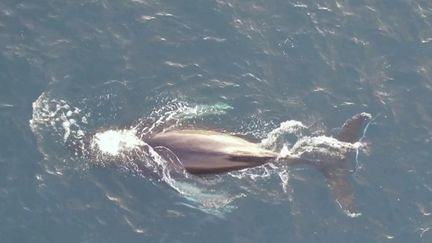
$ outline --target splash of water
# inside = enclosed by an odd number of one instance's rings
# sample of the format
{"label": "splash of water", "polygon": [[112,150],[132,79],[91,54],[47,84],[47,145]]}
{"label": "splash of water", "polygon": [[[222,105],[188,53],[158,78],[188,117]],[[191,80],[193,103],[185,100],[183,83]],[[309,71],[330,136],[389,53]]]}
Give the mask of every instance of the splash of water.
{"label": "splash of water", "polygon": [[299,139],[289,151],[290,155],[295,157],[318,161],[323,160],[341,159],[345,157],[348,152],[353,152],[358,150],[362,145],[361,143],[349,143],[340,141],[335,138],[326,136],[320,136],[312,137],[306,136]]}
{"label": "splash of water", "polygon": [[90,146],[94,149],[97,148],[103,154],[113,156],[117,156],[121,153],[126,153],[137,149],[146,144],[136,135],[136,131],[133,129],[124,129],[122,130],[109,130],[95,134]]}
{"label": "splash of water", "polygon": [[270,148],[275,147],[276,143],[277,143],[278,139],[285,135],[289,134],[293,134],[297,137],[301,137],[303,133],[303,131],[308,128],[305,125],[299,121],[292,120],[288,120],[280,124],[280,126],[269,133],[268,133],[266,138],[262,139],[260,145],[265,148]]}

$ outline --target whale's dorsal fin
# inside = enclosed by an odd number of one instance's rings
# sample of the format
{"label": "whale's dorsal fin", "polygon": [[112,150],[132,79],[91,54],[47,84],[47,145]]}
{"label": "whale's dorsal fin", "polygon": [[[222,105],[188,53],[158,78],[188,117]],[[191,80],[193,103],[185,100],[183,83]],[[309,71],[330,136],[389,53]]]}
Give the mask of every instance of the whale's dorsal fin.
{"label": "whale's dorsal fin", "polygon": [[[348,177],[350,173],[347,167],[347,155],[344,159],[336,160],[321,166],[321,170],[328,182],[329,187],[338,204],[345,212],[351,216],[356,216],[356,211],[354,201],[353,189]],[[347,120],[343,125],[337,138],[341,141],[352,143],[357,142],[360,134],[367,121],[371,118],[371,115],[367,113],[360,113]]]}

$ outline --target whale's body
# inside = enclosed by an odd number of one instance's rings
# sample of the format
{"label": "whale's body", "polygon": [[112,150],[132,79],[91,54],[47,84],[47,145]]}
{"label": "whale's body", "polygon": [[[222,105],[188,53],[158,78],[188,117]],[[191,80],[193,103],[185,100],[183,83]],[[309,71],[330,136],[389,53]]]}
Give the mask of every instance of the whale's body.
{"label": "whale's body", "polygon": [[257,144],[236,136],[218,132],[205,130],[171,130],[169,131],[157,134],[150,139],[147,143],[153,147],[161,146],[167,148],[177,156],[182,165],[189,173],[198,174],[203,174],[227,172],[246,168],[258,166],[276,158],[278,154],[272,151],[262,148]]}

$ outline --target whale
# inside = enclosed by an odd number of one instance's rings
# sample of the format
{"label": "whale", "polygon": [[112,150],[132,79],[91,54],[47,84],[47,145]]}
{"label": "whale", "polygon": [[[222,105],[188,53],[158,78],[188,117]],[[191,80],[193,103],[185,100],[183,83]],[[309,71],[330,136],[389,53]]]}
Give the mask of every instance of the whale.
{"label": "whale", "polygon": [[[163,147],[170,150],[178,159],[181,165],[188,173],[202,175],[229,172],[262,165],[271,161],[279,161],[279,153],[261,147],[259,144],[238,136],[225,133],[208,130],[194,129],[172,129],[156,134],[148,139],[147,143],[153,147]],[[341,209],[350,214],[356,214],[356,208],[354,204],[354,197],[352,185],[349,179],[350,172],[347,165],[347,161],[349,157],[348,154],[341,157],[320,159],[314,160],[292,156],[285,157],[281,160],[289,165],[302,163],[312,165],[322,172],[337,203]],[[357,142],[363,129],[371,117],[368,113],[360,113],[345,121],[341,128],[336,138],[339,142],[352,143]]]}
{"label": "whale", "polygon": [[[234,134],[205,129],[188,129],[170,128],[152,134],[144,138],[143,142],[153,148],[162,148],[170,151],[176,158],[176,164],[171,167],[177,170],[179,166],[188,173],[199,176],[224,173],[260,166],[270,162],[283,163],[289,166],[301,164],[311,165],[322,173],[326,179],[329,188],[339,207],[349,215],[357,215],[357,210],[354,201],[353,187],[350,181],[351,172],[348,167],[349,151],[342,156],[318,158],[313,159],[295,156],[289,156],[279,157],[280,153],[262,147],[257,140]],[[353,144],[359,140],[362,132],[370,119],[371,115],[363,112],[355,115],[344,122],[335,138],[340,142]],[[73,144],[75,154],[79,154],[91,160],[95,159],[94,153],[81,150],[86,147],[91,147],[93,136],[85,139],[80,143]],[[137,157],[137,167],[141,163]],[[141,144],[141,140],[133,142]]]}

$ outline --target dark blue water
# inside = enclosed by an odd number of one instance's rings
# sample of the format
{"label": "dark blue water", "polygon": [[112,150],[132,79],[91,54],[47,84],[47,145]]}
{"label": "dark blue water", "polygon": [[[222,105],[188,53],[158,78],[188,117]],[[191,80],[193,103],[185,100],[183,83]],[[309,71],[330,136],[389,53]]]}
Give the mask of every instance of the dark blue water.
{"label": "dark blue water", "polygon": [[[432,242],[432,165],[432,2],[420,0],[344,1],[235,1],[207,1],[95,0],[61,1],[51,0],[31,1],[1,0],[0,8],[0,242]],[[205,127],[262,138],[284,121],[297,120],[311,127],[312,132],[333,135],[344,121],[359,112],[370,112],[374,117],[363,141],[369,144],[369,152],[360,152],[358,160],[349,162],[358,169],[350,176],[354,188],[356,204],[362,215],[356,218],[347,217],[335,204],[322,175],[311,167],[297,167],[252,179],[253,172],[246,171],[237,176],[227,175],[191,180],[181,186],[188,193],[181,193],[165,183],[127,169],[93,167],[92,162],[72,155],[65,140],[104,129],[153,124],[159,119],[187,110],[184,122],[197,127]],[[282,190],[280,175],[289,177],[288,190]]]}

